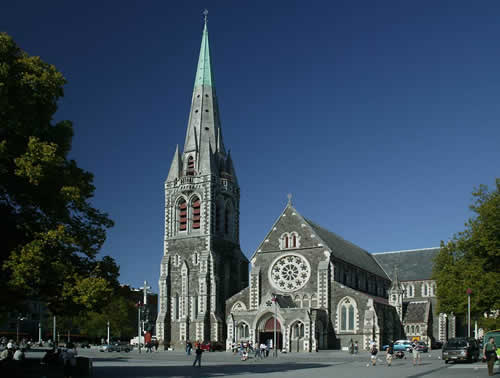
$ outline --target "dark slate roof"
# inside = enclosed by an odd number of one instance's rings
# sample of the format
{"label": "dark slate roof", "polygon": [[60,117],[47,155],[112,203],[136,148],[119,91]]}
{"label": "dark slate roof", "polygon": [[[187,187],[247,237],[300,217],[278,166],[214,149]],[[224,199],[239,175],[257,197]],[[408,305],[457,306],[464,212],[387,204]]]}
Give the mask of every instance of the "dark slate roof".
{"label": "dark slate roof", "polygon": [[309,220],[305,219],[306,222],[310,225],[313,230],[327,245],[332,251],[333,257],[358,267],[383,278],[389,278],[384,271],[370,253],[356,245],[329,231]]}
{"label": "dark slate roof", "polygon": [[372,255],[378,262],[389,276],[393,279],[394,267],[397,266],[399,271],[398,276],[400,281],[425,280],[431,279],[433,264],[433,259],[441,248],[438,247],[434,248],[429,248],[413,250],[376,253]]}
{"label": "dark slate roof", "polygon": [[427,323],[428,321],[427,316],[428,318],[428,313],[429,301],[419,301],[417,302],[409,302],[406,309],[406,313],[404,319],[404,323]]}

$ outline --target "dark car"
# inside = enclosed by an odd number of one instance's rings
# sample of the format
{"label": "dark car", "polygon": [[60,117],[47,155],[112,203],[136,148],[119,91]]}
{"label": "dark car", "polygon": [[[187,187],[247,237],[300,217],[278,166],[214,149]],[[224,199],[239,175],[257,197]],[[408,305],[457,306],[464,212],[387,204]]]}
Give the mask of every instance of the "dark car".
{"label": "dark car", "polygon": [[441,349],[443,345],[444,344],[440,341],[434,340],[431,343],[431,348],[434,349]]}
{"label": "dark car", "polygon": [[472,338],[458,337],[460,338],[453,338],[447,341],[444,345],[442,351],[442,359],[447,363],[450,361],[465,361],[470,362],[479,360],[479,348],[478,344],[476,340]]}
{"label": "dark car", "polygon": [[424,352],[424,353],[428,352],[428,347],[426,343],[421,341],[419,342],[417,342],[414,348],[418,351],[420,352]]}

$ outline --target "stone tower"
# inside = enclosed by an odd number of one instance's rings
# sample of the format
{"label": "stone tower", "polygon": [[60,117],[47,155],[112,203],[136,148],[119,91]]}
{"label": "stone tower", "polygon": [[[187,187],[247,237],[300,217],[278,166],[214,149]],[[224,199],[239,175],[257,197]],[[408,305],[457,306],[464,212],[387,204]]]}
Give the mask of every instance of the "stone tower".
{"label": "stone tower", "polygon": [[400,322],[402,322],[403,316],[403,298],[404,290],[399,280],[399,273],[398,268],[396,265],[394,268],[394,279],[388,291],[389,300],[389,304],[395,307],[398,314]]}
{"label": "stone tower", "polygon": [[239,243],[239,209],[240,191],[232,160],[223,143],[218,105],[210,57],[207,25],[205,21],[184,147],[182,153],[177,146],[165,185],[165,220],[164,251],[161,263],[159,286],[159,313],[156,325],[157,336],[165,345],[180,346],[187,340],[198,341],[225,341],[225,300],[248,285],[248,261],[241,251]]}

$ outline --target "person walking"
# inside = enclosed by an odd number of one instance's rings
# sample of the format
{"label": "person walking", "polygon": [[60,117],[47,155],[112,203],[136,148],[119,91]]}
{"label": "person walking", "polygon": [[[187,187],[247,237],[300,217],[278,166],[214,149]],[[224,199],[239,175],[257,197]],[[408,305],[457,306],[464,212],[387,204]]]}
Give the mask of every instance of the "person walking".
{"label": "person walking", "polygon": [[376,364],[378,350],[375,344],[373,344],[370,349],[371,361],[372,366],[375,366]]}
{"label": "person walking", "polygon": [[487,363],[488,369],[488,373],[489,377],[494,375],[493,368],[494,370],[494,365],[497,358],[497,352],[496,354],[497,347],[496,345],[493,337],[490,337],[487,343],[486,342],[483,348],[483,355],[485,358]]}
{"label": "person walking", "polygon": [[193,365],[194,368],[196,364],[198,361],[198,365],[201,369],[201,359],[203,351],[201,348],[201,343],[197,343],[197,346],[195,352],[196,357],[195,358]]}
{"label": "person walking", "polygon": [[394,351],[393,343],[391,342],[388,347],[386,351],[386,358],[387,366],[389,367],[391,366],[393,357]]}
{"label": "person walking", "polygon": [[193,346],[191,342],[191,341],[188,340],[186,344],[186,352],[188,356],[192,354],[191,353]]}
{"label": "person walking", "polygon": [[414,368],[415,366],[421,364],[421,355],[420,351],[416,348],[416,345],[414,345],[413,347],[412,345],[412,350],[413,364]]}
{"label": "person walking", "polygon": [[71,342],[67,344],[65,349],[64,349],[62,354],[63,366],[64,377],[67,378],[72,378],[73,374],[73,368],[76,367],[76,358],[77,352],[75,347],[73,343],[71,343]]}
{"label": "person walking", "polygon": [[359,341],[355,341],[354,348],[354,354],[358,354],[359,349],[358,342]]}

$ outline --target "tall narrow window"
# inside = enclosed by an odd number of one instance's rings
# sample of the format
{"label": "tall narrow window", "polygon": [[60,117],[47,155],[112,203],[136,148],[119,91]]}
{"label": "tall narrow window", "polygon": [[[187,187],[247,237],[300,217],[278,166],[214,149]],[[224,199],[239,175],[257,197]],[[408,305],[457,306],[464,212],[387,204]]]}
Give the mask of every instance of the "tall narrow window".
{"label": "tall narrow window", "polygon": [[189,156],[187,166],[187,170],[186,174],[189,176],[193,176],[195,172],[194,168],[195,164],[195,160],[194,160],[193,156]]}
{"label": "tall narrow window", "polygon": [[293,234],[292,239],[292,247],[295,248],[297,247],[297,238],[295,234]]}
{"label": "tall narrow window", "polygon": [[192,201],[192,228],[194,229],[198,229],[200,228],[201,210],[201,203],[199,199],[200,198],[195,197]]}
{"label": "tall narrow window", "polygon": [[224,230],[225,234],[228,234],[229,232],[230,213],[230,210],[227,206],[225,209],[224,226]]}
{"label": "tall narrow window", "polygon": [[428,296],[428,286],[425,282],[423,285],[424,296]]}
{"label": "tall narrow window", "polygon": [[284,239],[285,241],[285,248],[289,248],[289,238],[287,234]]}
{"label": "tall narrow window", "polygon": [[179,230],[184,232],[187,228],[187,204],[185,200],[181,199],[179,202],[178,207],[179,217],[178,215],[179,226]]}
{"label": "tall narrow window", "polygon": [[349,305],[348,310],[348,329],[350,330],[354,330],[354,307],[351,305]]}
{"label": "tall narrow window", "polygon": [[344,304],[341,308],[341,330],[347,330],[347,310],[345,305]]}
{"label": "tall narrow window", "polygon": [[175,299],[175,319],[179,319],[180,315],[180,299],[178,294],[176,294]]}

